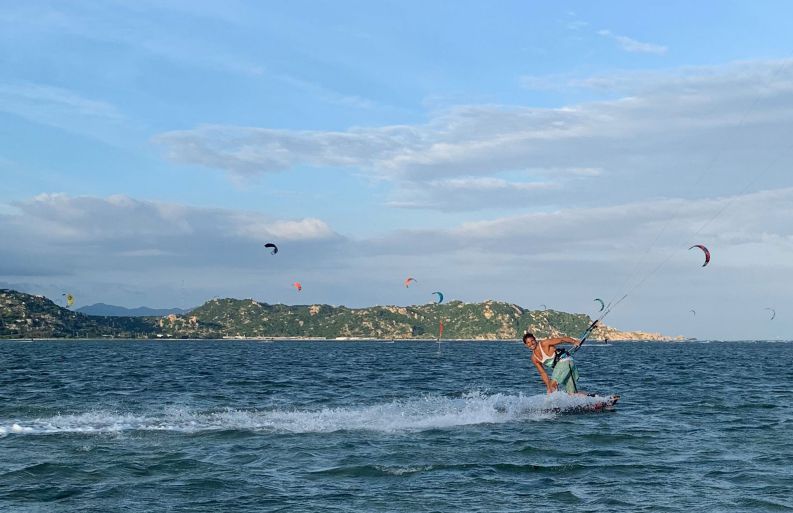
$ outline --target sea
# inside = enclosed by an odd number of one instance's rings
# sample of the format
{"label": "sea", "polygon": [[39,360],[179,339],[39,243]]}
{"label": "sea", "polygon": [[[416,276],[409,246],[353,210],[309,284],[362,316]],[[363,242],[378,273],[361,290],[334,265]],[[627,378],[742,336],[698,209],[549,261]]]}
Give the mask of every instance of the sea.
{"label": "sea", "polygon": [[773,341],[585,344],[576,355],[582,390],[602,395],[619,394],[622,398],[612,411],[582,413],[577,407],[593,399],[546,393],[526,349],[518,342],[422,342],[106,341],[0,341],[0,512],[610,512],[793,512],[793,343]]}

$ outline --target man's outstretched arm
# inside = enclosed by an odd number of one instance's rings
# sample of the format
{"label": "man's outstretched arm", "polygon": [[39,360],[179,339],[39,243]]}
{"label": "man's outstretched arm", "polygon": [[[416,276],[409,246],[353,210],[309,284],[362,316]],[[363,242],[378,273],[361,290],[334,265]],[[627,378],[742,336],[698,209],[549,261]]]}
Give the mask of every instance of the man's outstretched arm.
{"label": "man's outstretched arm", "polygon": [[560,337],[556,338],[552,338],[547,340],[547,345],[554,349],[556,345],[565,344],[571,344],[575,346],[580,345],[580,340],[569,337]]}
{"label": "man's outstretched arm", "polygon": [[537,369],[546,387],[548,392],[556,391],[556,386],[558,386],[556,383],[551,381],[541,363],[534,358],[531,359],[533,363]]}

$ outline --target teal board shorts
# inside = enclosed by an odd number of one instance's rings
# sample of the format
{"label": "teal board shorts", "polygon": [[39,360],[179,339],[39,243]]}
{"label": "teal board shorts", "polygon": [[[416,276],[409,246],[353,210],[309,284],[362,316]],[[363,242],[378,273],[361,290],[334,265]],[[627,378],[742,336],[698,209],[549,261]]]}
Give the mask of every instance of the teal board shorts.
{"label": "teal board shorts", "polygon": [[[577,383],[579,378],[579,374],[572,358],[563,358],[558,361],[556,365],[552,370],[551,379],[552,380],[557,382],[560,390],[564,388],[568,394],[577,392]],[[546,367],[550,370],[550,364]]]}

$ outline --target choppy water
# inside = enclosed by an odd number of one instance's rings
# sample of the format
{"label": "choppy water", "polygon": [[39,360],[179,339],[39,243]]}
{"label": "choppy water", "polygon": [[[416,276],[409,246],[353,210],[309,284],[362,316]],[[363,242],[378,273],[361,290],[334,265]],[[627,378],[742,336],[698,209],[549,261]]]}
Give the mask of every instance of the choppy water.
{"label": "choppy water", "polygon": [[793,344],[768,342],[685,344],[634,343],[584,347],[577,355],[583,388],[599,393],[619,393],[623,398],[613,413],[549,414],[548,407],[568,407],[585,400],[545,395],[525,349],[518,343],[444,343],[440,356],[434,343],[319,342],[289,343],[229,342],[6,342],[0,343],[0,511],[192,511],[454,512],[583,511],[793,511]]}

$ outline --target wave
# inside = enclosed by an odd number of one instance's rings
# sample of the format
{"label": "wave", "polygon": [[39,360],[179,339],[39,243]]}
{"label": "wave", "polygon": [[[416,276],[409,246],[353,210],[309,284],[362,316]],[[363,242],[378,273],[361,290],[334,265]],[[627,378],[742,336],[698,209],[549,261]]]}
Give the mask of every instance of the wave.
{"label": "wave", "polygon": [[493,424],[517,421],[533,421],[551,418],[557,414],[581,409],[606,399],[602,397],[570,396],[561,392],[531,396],[495,394],[473,391],[458,397],[432,395],[365,406],[312,409],[231,410],[200,412],[177,408],[151,414],[143,414],[97,411],[32,419],[0,419],[0,436],[32,434],[95,434],[143,431],[191,433],[234,430],[281,433],[323,433],[339,431],[370,431],[381,432],[422,431],[480,424]]}

